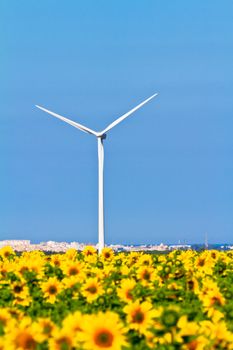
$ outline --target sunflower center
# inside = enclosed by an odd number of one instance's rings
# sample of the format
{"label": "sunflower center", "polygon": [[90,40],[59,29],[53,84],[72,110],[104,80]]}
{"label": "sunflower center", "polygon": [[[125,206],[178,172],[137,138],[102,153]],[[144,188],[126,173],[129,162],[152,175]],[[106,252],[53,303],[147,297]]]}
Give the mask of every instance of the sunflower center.
{"label": "sunflower center", "polygon": [[57,293],[57,287],[53,285],[51,286],[50,286],[48,290],[49,294],[51,294],[52,295]]}
{"label": "sunflower center", "polygon": [[106,259],[107,257],[107,260],[110,256],[110,253],[108,252],[107,251],[104,255]]}
{"label": "sunflower center", "polygon": [[8,319],[4,318],[4,316],[0,316],[0,329],[2,325],[5,326],[7,322],[7,320]]}
{"label": "sunflower center", "polygon": [[188,288],[189,290],[193,290],[194,288],[194,282],[191,280],[190,280],[186,283],[188,284]]}
{"label": "sunflower center", "polygon": [[215,296],[211,298],[211,305],[221,305],[222,304],[221,299],[219,296]]}
{"label": "sunflower center", "polygon": [[143,275],[143,279],[148,280],[150,279],[150,275],[149,271],[145,270],[147,271],[144,271]]}
{"label": "sunflower center", "polygon": [[27,266],[22,266],[20,270],[21,273],[23,273],[29,270]]}
{"label": "sunflower center", "polygon": [[93,253],[89,250],[87,250],[85,254],[87,255],[85,256],[93,255]]}
{"label": "sunflower center", "polygon": [[143,312],[139,309],[140,310],[136,310],[132,316],[132,321],[135,323],[139,323],[139,324],[143,322],[145,317],[144,316]]}
{"label": "sunflower center", "polygon": [[20,293],[23,289],[23,287],[18,285],[17,284],[14,288],[14,292],[16,293]]}
{"label": "sunflower center", "polygon": [[74,276],[72,275],[77,275],[79,272],[77,268],[75,267],[73,267],[69,269],[69,275]]}
{"label": "sunflower center", "polygon": [[26,333],[21,333],[17,338],[16,344],[17,342],[17,347],[29,350],[32,350],[36,348],[36,343],[32,336],[29,334],[25,332]]}
{"label": "sunflower center", "polygon": [[132,293],[132,289],[130,289],[126,291],[126,297],[131,300],[133,299]]}
{"label": "sunflower center", "polygon": [[102,348],[107,348],[112,346],[113,340],[114,339],[113,334],[108,330],[104,329],[99,331],[95,334],[94,339],[95,344]]}
{"label": "sunflower center", "polygon": [[64,336],[64,337],[59,338],[56,342],[59,347],[57,348],[60,350],[67,350],[71,349],[71,340],[67,337]]}
{"label": "sunflower center", "polygon": [[148,266],[149,265],[149,261],[148,260],[144,260],[142,264],[143,265],[147,265]]}
{"label": "sunflower center", "polygon": [[137,258],[135,257],[134,256],[131,260],[130,264],[131,266],[135,264],[137,262]]}
{"label": "sunflower center", "polygon": [[197,340],[195,340],[191,341],[191,342],[187,344],[187,348],[190,350],[194,350],[197,349],[198,344]]}
{"label": "sunflower center", "polygon": [[205,265],[205,259],[200,259],[198,262],[198,266],[202,266],[201,267]]}
{"label": "sunflower center", "polygon": [[43,329],[43,333],[46,334],[50,334],[52,330],[52,326],[49,324],[45,324]]}
{"label": "sunflower center", "polygon": [[92,294],[95,294],[97,291],[97,287],[94,285],[90,285],[92,286],[89,286],[86,290]]}

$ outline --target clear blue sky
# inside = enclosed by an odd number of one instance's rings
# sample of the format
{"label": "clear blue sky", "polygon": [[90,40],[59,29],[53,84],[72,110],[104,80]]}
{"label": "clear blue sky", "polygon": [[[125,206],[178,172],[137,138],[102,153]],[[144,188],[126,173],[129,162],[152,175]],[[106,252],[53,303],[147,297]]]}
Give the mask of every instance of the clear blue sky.
{"label": "clear blue sky", "polygon": [[198,0],[194,1],[166,1],[162,0],[132,1],[119,0],[115,1],[2,0],[0,6],[1,52],[1,65],[0,100],[1,104],[0,125],[0,239],[30,239],[35,242],[47,240],[97,242],[97,147],[95,138],[79,131],[53,118],[33,106],[39,104],[97,130],[103,128],[119,116],[155,92],[160,92],[158,97],[110,132],[105,144],[106,243],[152,243],[203,242],[206,231],[210,242],[233,242],[233,51],[233,1]]}

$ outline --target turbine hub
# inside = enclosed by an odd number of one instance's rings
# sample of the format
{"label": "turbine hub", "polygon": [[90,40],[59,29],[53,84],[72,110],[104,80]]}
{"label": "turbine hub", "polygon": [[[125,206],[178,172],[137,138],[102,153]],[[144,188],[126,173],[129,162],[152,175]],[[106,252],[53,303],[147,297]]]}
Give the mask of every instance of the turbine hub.
{"label": "turbine hub", "polygon": [[101,140],[105,140],[107,136],[107,134],[105,133],[99,137],[101,137]]}

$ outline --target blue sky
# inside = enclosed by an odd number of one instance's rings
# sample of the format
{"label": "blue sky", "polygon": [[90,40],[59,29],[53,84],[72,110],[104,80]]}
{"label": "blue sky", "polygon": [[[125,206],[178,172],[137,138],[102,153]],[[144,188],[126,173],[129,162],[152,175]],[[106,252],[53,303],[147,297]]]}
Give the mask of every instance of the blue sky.
{"label": "blue sky", "polygon": [[206,231],[210,242],[233,242],[233,136],[233,68],[233,4],[232,0],[164,1],[153,0],[141,1],[56,1],[52,0],[30,1],[2,0],[0,5],[1,33],[1,66],[0,99],[1,103],[0,144],[1,173],[0,188],[0,239],[30,239],[35,242],[47,240],[97,242],[97,147],[95,139],[63,123],[36,109],[34,105],[39,104],[94,129],[99,130],[155,92],[159,92],[159,96],[109,133],[105,146],[106,243],[152,243],[203,242]]}

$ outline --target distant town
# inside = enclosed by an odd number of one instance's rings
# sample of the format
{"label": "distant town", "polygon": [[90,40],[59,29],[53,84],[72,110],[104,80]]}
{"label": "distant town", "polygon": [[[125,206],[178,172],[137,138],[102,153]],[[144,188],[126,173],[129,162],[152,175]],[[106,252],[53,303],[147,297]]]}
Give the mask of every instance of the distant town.
{"label": "distant town", "polygon": [[[60,242],[52,241],[42,242],[35,244],[28,240],[2,240],[0,243],[0,248],[6,246],[11,246],[14,250],[18,252],[38,250],[46,252],[66,252],[67,250],[72,248],[81,251],[87,246],[92,246],[98,249],[98,244],[94,244],[90,243],[88,244],[84,243],[72,242]],[[158,245],[151,244],[147,245],[125,245],[117,244],[115,245],[111,244],[107,246],[118,252],[123,251],[127,252],[128,251],[168,251],[180,249],[181,250],[193,249],[197,250],[204,249],[232,250],[233,250],[233,245],[225,244],[214,244],[210,245],[206,244],[198,244],[194,245],[188,244],[180,244],[168,245],[161,243]]]}
{"label": "distant town", "polygon": [[[10,246],[16,251],[22,252],[23,251],[29,251],[38,250],[48,252],[48,251],[55,252],[65,252],[69,249],[73,248],[81,251],[87,246],[92,246],[98,249],[98,244],[94,244],[90,243],[89,244],[74,242],[59,242],[53,241],[41,242],[37,244],[33,244],[30,240],[4,240],[0,242],[0,248],[6,246]],[[111,248],[116,251],[138,251],[153,250],[164,251],[169,250],[168,246],[162,243],[159,245],[142,245],[138,246],[128,245],[107,245]]]}

